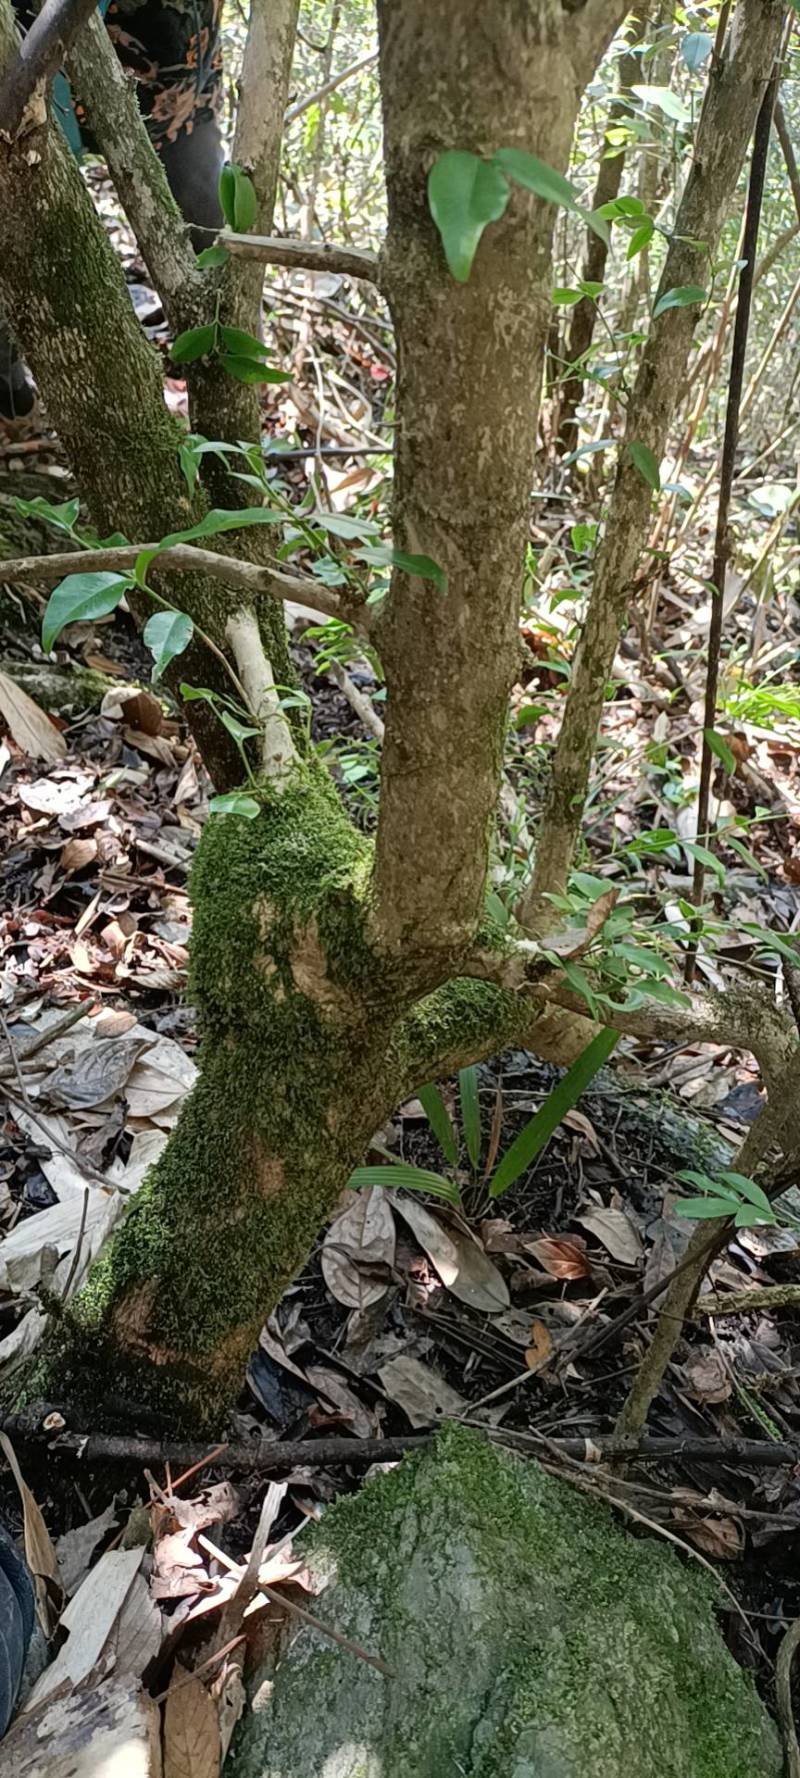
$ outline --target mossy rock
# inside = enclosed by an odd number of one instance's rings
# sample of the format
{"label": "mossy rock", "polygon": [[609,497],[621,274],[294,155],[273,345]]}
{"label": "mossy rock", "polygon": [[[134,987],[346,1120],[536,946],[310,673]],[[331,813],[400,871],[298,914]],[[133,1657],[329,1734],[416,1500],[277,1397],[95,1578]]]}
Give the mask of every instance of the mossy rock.
{"label": "mossy rock", "polygon": [[332,1578],[314,1609],[322,1620],[387,1662],[392,1679],[308,1629],[298,1634],[269,1686],[261,1674],[225,1770],[225,1778],[780,1778],[778,1737],[749,1677],[736,1666],[715,1623],[713,1582],[686,1567],[668,1545],[627,1533],[605,1508],[538,1468],[499,1451],[474,1432],[453,1426],[442,1431],[431,1448],[329,1510],[313,1538],[311,1568]]}

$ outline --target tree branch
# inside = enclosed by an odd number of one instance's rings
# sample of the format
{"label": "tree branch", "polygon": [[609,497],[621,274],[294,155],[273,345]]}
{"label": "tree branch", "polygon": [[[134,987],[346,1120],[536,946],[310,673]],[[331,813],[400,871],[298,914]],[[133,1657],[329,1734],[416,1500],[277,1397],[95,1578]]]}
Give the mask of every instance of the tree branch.
{"label": "tree branch", "polygon": [[792,140],[780,97],[776,101],[774,113],[774,124],[783,154],[799,223],[800,221],[800,174]]}
{"label": "tree branch", "polygon": [[252,599],[264,594],[279,602],[292,601],[351,625],[359,634],[366,635],[370,627],[371,609],[354,601],[350,602],[318,580],[288,574],[280,570],[262,566],[182,542],[161,550],[157,544],[128,545],[4,561],[0,565],[0,576],[3,581],[25,584],[33,582],[52,587],[66,575],[92,570],[130,571],[143,550],[159,549],[158,566],[182,572],[198,571],[248,593]]}
{"label": "tree branch", "polygon": [[271,665],[264,651],[257,619],[252,609],[239,608],[229,619],[226,626],[226,634],[247,699],[249,708],[262,730],[261,747],[261,765],[266,776],[276,784],[284,781],[297,761],[297,753],[286,716],[280,705]]}
{"label": "tree branch", "polygon": [[354,247],[333,245],[323,241],[312,241],[247,234],[243,235],[224,230],[218,236],[219,244],[225,247],[235,256],[295,270],[310,270],[314,272],[335,273],[380,284],[378,256],[371,251]]}
{"label": "tree branch", "polygon": [[327,98],[331,93],[360,72],[377,61],[378,52],[374,51],[354,63],[330,79],[312,93],[305,95],[286,111],[284,122],[286,128],[312,106]]}
{"label": "tree branch", "polygon": [[60,67],[67,51],[94,9],[97,0],[46,0],[21,43],[16,57],[11,60],[0,83],[0,134],[11,141],[31,127],[39,126],[46,118],[46,89],[50,80]]}
{"label": "tree branch", "polygon": [[68,70],[99,148],[107,162],[109,171],[153,282],[176,332],[198,318],[208,284],[197,270],[187,231],[169,187],[164,168],[150,141],[138,104],[135,85],[123,72],[103,21],[96,15],[90,19],[68,57]]}

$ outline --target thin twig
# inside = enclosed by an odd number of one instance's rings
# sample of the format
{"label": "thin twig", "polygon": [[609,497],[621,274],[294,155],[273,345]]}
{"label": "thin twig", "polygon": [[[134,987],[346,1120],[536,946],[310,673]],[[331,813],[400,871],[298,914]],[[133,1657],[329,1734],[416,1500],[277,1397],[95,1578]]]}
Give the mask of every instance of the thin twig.
{"label": "thin twig", "polygon": [[[697,838],[705,848],[709,843],[709,802],[714,756],[710,742],[715,727],[726,574],[730,547],[729,515],[736,456],[756,254],[772,119],[778,90],[779,68],[777,64],[761,105],[755,129],[749,181],[738,297],[733,336],[712,576],[710,620],[697,819]],[[694,858],[693,901],[698,908],[702,902],[705,866],[700,850]],[[696,940],[686,954],[686,981],[693,980],[697,948]]]}
{"label": "thin twig", "polygon": [[379,741],[383,741],[385,733],[385,725],[375,709],[370,697],[360,690],[340,661],[333,660],[329,662],[328,671],[364,727]]}
{"label": "thin twig", "polygon": [[[18,1042],[16,1046],[16,1056],[20,1064],[27,1062],[42,1050],[68,1033],[74,1025],[95,1010],[96,1002],[89,1001],[72,1007],[64,1017],[43,1030],[35,1032],[30,1043]],[[0,1063],[0,1079],[9,1077],[15,1073],[13,1062],[8,1064]]]}
{"label": "thin twig", "polygon": [[283,124],[287,127],[312,106],[327,98],[332,92],[376,61],[379,53],[375,50],[349,66],[338,74],[332,77],[316,90],[300,99],[287,109]]}
{"label": "thin twig", "polygon": [[332,1641],[363,1662],[371,1666],[388,1678],[394,1677],[392,1671],[380,1656],[371,1655],[360,1646],[298,1605],[276,1589],[259,1582],[258,1591],[273,1603],[326,1638]]}

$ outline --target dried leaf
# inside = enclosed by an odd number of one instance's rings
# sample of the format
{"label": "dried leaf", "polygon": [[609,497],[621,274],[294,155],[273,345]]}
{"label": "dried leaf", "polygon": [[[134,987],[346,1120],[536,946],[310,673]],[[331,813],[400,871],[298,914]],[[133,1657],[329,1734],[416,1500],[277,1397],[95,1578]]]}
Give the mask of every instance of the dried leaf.
{"label": "dried leaf", "polygon": [[379,1369],[378,1374],[383,1387],[392,1400],[404,1411],[414,1428],[426,1427],[446,1418],[455,1418],[462,1414],[468,1403],[438,1373],[415,1358],[401,1354]]}
{"label": "dried leaf", "polygon": [[[664,1219],[659,1219],[655,1226],[652,1242],[646,1261],[643,1284],[645,1291],[649,1292],[655,1285],[663,1283],[675,1269],[676,1259],[667,1223]],[[658,1313],[660,1305],[653,1303],[652,1313]]]}
{"label": "dried leaf", "polygon": [[22,803],[36,813],[55,816],[77,809],[95,780],[87,774],[73,773],[68,778],[42,778],[30,784],[17,785],[17,793]]}
{"label": "dried leaf", "polygon": [[342,1214],[332,1223],[325,1236],[321,1258],[322,1271],[328,1288],[337,1301],[350,1308],[363,1308],[385,1296],[391,1284],[391,1277],[370,1275],[372,1268],[386,1268],[390,1272],[394,1265],[396,1232],[393,1215],[386,1192],[376,1187],[368,1191],[358,1193]]}
{"label": "dried leaf", "polygon": [[56,1549],[61,1580],[65,1593],[69,1596],[75,1593],[87,1575],[93,1555],[111,1527],[116,1521],[116,1505],[113,1501],[100,1515],[65,1533],[57,1540]]}
{"label": "dried leaf", "polygon": [[740,1526],[730,1517],[701,1517],[678,1509],[673,1516],[673,1520],[680,1534],[714,1559],[721,1560],[734,1560],[740,1555],[744,1544],[744,1537]]}
{"label": "dried leaf", "polygon": [[613,1257],[621,1263],[630,1266],[636,1266],[642,1258],[643,1246],[638,1230],[622,1210],[597,1206],[591,1208],[573,1219],[596,1237]]}
{"label": "dried leaf", "polygon": [[143,1554],[142,1548],[107,1551],[90,1571],[62,1614],[61,1625],[69,1633],[52,1664],[41,1674],[26,1702],[26,1710],[35,1709],[65,1682],[71,1687],[79,1686],[100,1664],[120,1678],[129,1673],[138,1678],[159,1650],[162,1637],[161,1616],[139,1571]]}
{"label": "dried leaf", "polygon": [[727,1400],[732,1392],[732,1385],[722,1357],[716,1349],[709,1348],[690,1359],[685,1368],[684,1373],[689,1394],[697,1399],[707,1403],[717,1403]]}
{"label": "dried leaf", "polygon": [[575,1236],[544,1236],[526,1243],[527,1251],[534,1255],[542,1267],[550,1276],[560,1279],[576,1279],[590,1276],[591,1268],[586,1252],[586,1245],[582,1238]]}
{"label": "dried leaf", "polygon": [[544,1363],[551,1355],[553,1348],[553,1340],[548,1328],[543,1321],[537,1319],[532,1322],[530,1327],[531,1345],[526,1349],[525,1356],[526,1364],[532,1369]]}
{"label": "dried leaf", "polygon": [[16,746],[30,757],[40,759],[49,764],[55,764],[66,755],[66,744],[60,732],[39,705],[6,674],[0,670],[0,713]]}
{"label": "dried leaf", "polygon": [[0,1443],[18,1488],[23,1510],[23,1524],[25,1556],[35,1584],[38,1619],[48,1640],[57,1625],[62,1592],[56,1553],[39,1506],[23,1478],[11,1441],[4,1432],[0,1432]]}
{"label": "dried leaf", "polygon": [[540,942],[542,949],[553,952],[565,961],[575,960],[584,955],[614,908],[620,892],[618,888],[611,888],[596,899],[589,910],[584,926],[546,935]]}
{"label": "dried leaf", "polygon": [[451,1224],[446,1227],[426,1208],[413,1199],[391,1193],[391,1202],[411,1228],[417,1240],[431,1262],[446,1289],[459,1299],[481,1313],[495,1314],[509,1307],[510,1297],[506,1283],[498,1269],[479,1244],[466,1232]]}
{"label": "dried leaf", "polygon": [[74,1109],[85,1109],[101,1104],[124,1088],[143,1047],[142,1039],[129,1038],[117,1041],[102,1040],[82,1048],[73,1061],[57,1066],[47,1078],[43,1091],[53,1104]]}
{"label": "dried leaf", "polygon": [[221,1763],[221,1741],[217,1707],[200,1679],[176,1664],[165,1704],[164,1721],[164,1759],[163,1778],[219,1778]]}
{"label": "dried leaf", "polygon": [[[197,1075],[196,1066],[175,1041],[161,1036],[137,1063],[127,1081],[126,1094],[131,1118],[148,1118],[160,1123],[186,1095],[193,1086]],[[178,1116],[175,1110],[172,1121]]]}
{"label": "dried leaf", "polygon": [[[335,1410],[335,1418],[344,1420],[351,1428],[356,1438],[371,1438],[379,1435],[379,1422],[374,1412],[370,1412],[366,1406],[346,1384],[338,1373],[328,1367],[315,1366],[309,1367],[306,1374],[309,1382]],[[316,1426],[324,1424],[326,1416],[314,1416]]]}
{"label": "dried leaf", "polygon": [[61,853],[60,862],[62,868],[67,875],[83,869],[92,864],[96,859],[98,850],[96,840],[89,838],[82,839],[75,837],[66,842]]}

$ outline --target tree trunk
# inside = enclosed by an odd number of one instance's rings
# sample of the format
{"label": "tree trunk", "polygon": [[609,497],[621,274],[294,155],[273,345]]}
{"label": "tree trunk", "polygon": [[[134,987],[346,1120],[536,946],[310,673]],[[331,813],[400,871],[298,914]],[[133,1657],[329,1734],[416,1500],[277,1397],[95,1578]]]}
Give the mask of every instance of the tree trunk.
{"label": "tree trunk", "polygon": [[[625,434],[583,634],[574,660],[537,852],[535,875],[522,915],[529,930],[552,917],[549,895],[563,892],[579,831],[604,697],[638,561],[648,533],[653,491],[631,455],[630,444],[644,444],[660,464],[688,360],[699,305],[668,308],[653,321],[627,412]],[[751,131],[779,48],[783,16],[782,0],[740,0],[734,20],[730,47],[711,76],[697,137],[695,156],[677,218],[658,293],[687,286],[707,287],[719,234],[733,198]]]}

